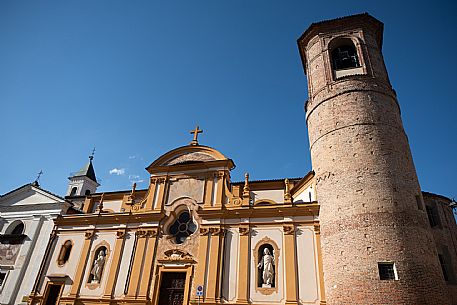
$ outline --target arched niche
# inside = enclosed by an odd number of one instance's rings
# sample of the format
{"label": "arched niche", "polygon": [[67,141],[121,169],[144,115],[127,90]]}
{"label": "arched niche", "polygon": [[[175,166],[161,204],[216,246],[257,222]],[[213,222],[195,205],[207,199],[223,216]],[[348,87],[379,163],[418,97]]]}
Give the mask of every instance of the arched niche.
{"label": "arched niche", "polygon": [[95,247],[91,253],[90,265],[90,269],[88,271],[88,275],[86,283],[88,288],[93,289],[99,287],[105,276],[108,258],[109,258],[110,252],[109,244],[103,241]]}
{"label": "arched niche", "polygon": [[[268,237],[264,237],[258,242],[253,250],[253,254],[255,271],[255,290],[265,295],[269,295],[274,292],[278,293],[278,273],[277,275],[280,254],[280,250],[275,241]],[[263,258],[265,249],[268,249],[270,254],[273,256],[274,264],[274,279],[271,284],[271,287],[266,287],[263,284],[263,271],[258,267],[261,262]]]}
{"label": "arched niche", "polygon": [[8,226],[5,232],[5,234],[10,235],[16,235],[18,236],[24,234],[25,230],[25,226],[23,222],[19,220],[15,220]]}

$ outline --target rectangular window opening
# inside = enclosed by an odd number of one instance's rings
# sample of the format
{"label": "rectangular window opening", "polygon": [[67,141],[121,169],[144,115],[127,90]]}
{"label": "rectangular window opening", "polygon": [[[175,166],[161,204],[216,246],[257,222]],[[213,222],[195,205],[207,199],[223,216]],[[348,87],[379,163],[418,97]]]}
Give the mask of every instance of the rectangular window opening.
{"label": "rectangular window opening", "polygon": [[379,262],[378,265],[380,280],[398,280],[398,276],[396,271],[395,264],[390,262]]}

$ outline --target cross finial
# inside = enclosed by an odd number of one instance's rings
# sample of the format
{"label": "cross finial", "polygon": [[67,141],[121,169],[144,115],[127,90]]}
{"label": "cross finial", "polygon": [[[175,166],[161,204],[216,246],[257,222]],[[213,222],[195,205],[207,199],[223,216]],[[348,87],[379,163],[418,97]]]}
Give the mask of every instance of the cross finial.
{"label": "cross finial", "polygon": [[199,133],[203,133],[203,130],[200,130],[198,124],[195,129],[189,132],[192,134],[194,134],[193,140],[190,143],[190,145],[198,145],[198,135]]}
{"label": "cross finial", "polygon": [[33,184],[35,186],[39,186],[39,180],[41,176],[43,173],[43,172],[41,169],[40,172],[38,174],[36,179]]}
{"label": "cross finial", "polygon": [[95,147],[94,147],[90,156],[89,157],[90,161],[92,161],[94,157],[95,151],[96,151]]}

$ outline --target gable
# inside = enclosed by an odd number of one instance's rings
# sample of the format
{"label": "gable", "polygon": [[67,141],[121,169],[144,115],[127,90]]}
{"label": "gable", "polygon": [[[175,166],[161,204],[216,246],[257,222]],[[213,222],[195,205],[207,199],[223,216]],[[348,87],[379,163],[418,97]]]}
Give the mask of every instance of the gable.
{"label": "gable", "polygon": [[64,200],[43,190],[34,187],[30,185],[26,185],[11,192],[4,196],[0,198],[0,206],[6,207],[9,206],[20,206],[40,204],[47,203],[56,203],[63,202]]}

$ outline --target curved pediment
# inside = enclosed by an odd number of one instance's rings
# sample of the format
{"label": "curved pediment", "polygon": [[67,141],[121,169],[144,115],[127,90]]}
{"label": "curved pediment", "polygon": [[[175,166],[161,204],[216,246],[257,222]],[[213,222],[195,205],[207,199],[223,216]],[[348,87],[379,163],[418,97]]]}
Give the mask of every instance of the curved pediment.
{"label": "curved pediment", "polygon": [[233,162],[221,153],[218,151],[210,147],[198,145],[190,145],[177,148],[168,152],[160,157],[150,165],[146,169],[150,172],[157,168],[163,169],[165,167],[170,167],[182,165],[182,166],[201,163],[211,163],[215,161],[230,161],[230,168],[234,167]]}

